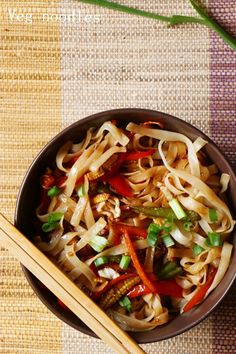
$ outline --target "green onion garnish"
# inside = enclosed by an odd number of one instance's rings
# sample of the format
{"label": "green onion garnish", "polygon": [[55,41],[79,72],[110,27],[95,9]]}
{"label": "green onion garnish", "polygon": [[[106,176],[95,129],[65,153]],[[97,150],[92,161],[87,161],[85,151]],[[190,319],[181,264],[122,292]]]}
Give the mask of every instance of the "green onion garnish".
{"label": "green onion garnish", "polygon": [[119,302],[120,306],[124,307],[128,312],[132,312],[132,304],[129,298],[127,297],[129,296],[126,296],[122,298]]}
{"label": "green onion garnish", "polygon": [[173,239],[172,239],[170,235],[163,235],[162,238],[164,243],[167,248],[173,246],[175,243]]}
{"label": "green onion garnish", "polygon": [[164,279],[168,279],[173,278],[178,275],[181,275],[183,272],[182,268],[175,262],[168,261],[170,262],[165,263],[164,267],[161,270],[157,275],[159,280]]}
{"label": "green onion garnish", "polygon": [[178,220],[179,220],[187,216],[185,212],[179,202],[176,198],[173,198],[169,203],[169,204],[171,208],[175,214]]}
{"label": "green onion garnish", "polygon": [[156,246],[158,239],[158,233],[159,233],[161,229],[157,224],[153,223],[151,223],[148,228],[147,242],[149,246],[154,247]]}
{"label": "green onion garnish", "polygon": [[80,197],[84,197],[85,193],[85,188],[83,183],[79,188],[78,191],[78,196]]}
{"label": "green onion garnish", "polygon": [[121,269],[127,269],[129,265],[131,260],[130,256],[127,255],[123,255],[120,261],[119,265]]}
{"label": "green onion garnish", "polygon": [[48,216],[48,223],[52,223],[60,221],[63,216],[63,213],[57,212],[53,213],[50,213]]}
{"label": "green onion garnish", "polygon": [[55,186],[51,187],[48,191],[48,196],[50,197],[54,197],[58,195],[61,191],[61,189],[59,187]]}
{"label": "green onion garnish", "polygon": [[149,246],[154,247],[156,246],[158,239],[158,233],[153,232],[149,232],[147,238],[147,242]]}
{"label": "green onion garnish", "polygon": [[204,247],[203,249],[200,245],[196,244],[193,244],[195,245],[192,247],[192,250],[195,256],[197,256],[203,252],[204,251]]}
{"label": "green onion garnish", "polygon": [[99,253],[100,252],[107,246],[108,242],[108,240],[104,237],[103,237],[96,235],[89,243],[89,244],[93,249]]}
{"label": "green onion garnish", "polygon": [[150,224],[147,231],[149,232],[147,233],[152,232],[158,233],[160,231],[160,227],[156,224],[154,223],[150,223]]}
{"label": "green onion garnish", "polygon": [[48,216],[48,221],[42,225],[42,228],[43,232],[49,232],[57,228],[59,223],[59,222],[63,216],[63,213],[57,212],[55,213],[50,213]]}
{"label": "green onion garnish", "polygon": [[211,222],[217,222],[218,220],[217,212],[216,209],[212,208],[210,208],[209,211],[209,218]]}
{"label": "green onion garnish", "polygon": [[42,226],[42,227],[43,232],[47,232],[45,233],[52,231],[57,228],[58,224],[58,222],[53,222],[51,223],[44,223]]}
{"label": "green onion garnish", "polygon": [[219,233],[215,232],[208,232],[208,236],[206,240],[206,244],[207,246],[212,247],[222,246],[222,244],[221,235]]}
{"label": "green onion garnish", "polygon": [[107,263],[108,263],[109,259],[108,261],[108,257],[105,256],[97,258],[94,262],[95,266],[98,267]]}
{"label": "green onion garnish", "polygon": [[183,222],[183,227],[185,231],[190,231],[190,230],[193,225],[191,221],[187,221]]}

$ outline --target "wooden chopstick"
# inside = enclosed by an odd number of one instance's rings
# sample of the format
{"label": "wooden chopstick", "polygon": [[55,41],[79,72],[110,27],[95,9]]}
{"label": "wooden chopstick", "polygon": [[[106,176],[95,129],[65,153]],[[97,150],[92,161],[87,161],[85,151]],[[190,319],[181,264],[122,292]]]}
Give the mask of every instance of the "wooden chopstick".
{"label": "wooden chopstick", "polygon": [[115,351],[120,354],[132,353],[137,354],[145,353],[131,337],[126,333],[108,317],[102,309],[101,309],[84,293],[53,263],[31,242],[18,230],[0,213],[0,243],[5,247],[50,290],[75,314],[95,333]]}

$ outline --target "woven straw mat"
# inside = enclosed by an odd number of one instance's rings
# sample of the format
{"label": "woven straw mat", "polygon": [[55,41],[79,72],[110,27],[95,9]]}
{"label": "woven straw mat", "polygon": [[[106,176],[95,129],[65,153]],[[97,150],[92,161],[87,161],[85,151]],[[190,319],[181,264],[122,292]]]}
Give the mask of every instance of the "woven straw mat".
{"label": "woven straw mat", "polygon": [[[0,72],[0,191],[1,211],[13,222],[17,193],[23,177],[32,160],[45,143],[65,126],[92,113],[114,108],[129,107],[138,107],[154,109],[170,113],[190,122],[212,137],[227,155],[234,167],[236,167],[236,127],[236,53],[227,47],[214,33],[199,25],[187,25],[171,28],[159,22],[116,12],[71,0],[52,1],[2,0],[0,10],[1,59]],[[110,349],[101,341],[82,334],[57,319],[38,299],[28,284],[17,261],[4,249],[0,247],[0,353],[86,354],[111,353]],[[142,346],[147,353],[159,354],[236,353],[235,285],[216,311],[195,328],[175,338]],[[191,15],[193,11],[187,0],[161,0],[156,2],[152,0],[122,0],[122,3],[165,14],[179,13]],[[236,36],[236,0],[208,0],[208,7],[213,15]]]}

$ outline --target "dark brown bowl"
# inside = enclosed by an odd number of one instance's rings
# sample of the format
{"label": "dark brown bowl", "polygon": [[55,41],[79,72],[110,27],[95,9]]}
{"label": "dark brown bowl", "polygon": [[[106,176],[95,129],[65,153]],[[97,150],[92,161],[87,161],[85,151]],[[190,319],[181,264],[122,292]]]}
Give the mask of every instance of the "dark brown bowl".
{"label": "dark brown bowl", "polygon": [[[163,122],[165,129],[182,133],[186,135],[191,139],[201,136],[209,142],[205,149],[206,153],[217,166],[221,172],[225,172],[231,175],[231,178],[228,193],[228,199],[234,215],[236,210],[236,178],[230,165],[224,156],[213,142],[200,131],[191,125],[175,117],[160,112],[140,109],[120,109],[100,113],[90,116],[71,125],[54,137],[40,152],[31,165],[24,179],[18,195],[15,216],[15,226],[31,239],[33,228],[32,221],[38,199],[39,187],[39,177],[43,172],[46,167],[52,165],[56,154],[61,145],[69,140],[78,141],[83,138],[88,128],[94,126],[98,127],[105,121],[115,119],[120,123],[125,124],[132,121],[138,123],[150,120]],[[149,332],[129,333],[138,343],[149,343],[173,337],[190,329],[201,321],[212,312],[229,290],[236,276],[236,253],[234,248],[233,257],[228,270],[219,286],[213,291],[203,303],[185,314],[177,316],[174,320]],[[60,319],[76,329],[92,336],[96,335],[70,311],[62,309],[58,304],[54,295],[37,280],[26,268],[22,266],[24,272],[27,279],[41,301]],[[236,247],[236,230],[231,237]]]}

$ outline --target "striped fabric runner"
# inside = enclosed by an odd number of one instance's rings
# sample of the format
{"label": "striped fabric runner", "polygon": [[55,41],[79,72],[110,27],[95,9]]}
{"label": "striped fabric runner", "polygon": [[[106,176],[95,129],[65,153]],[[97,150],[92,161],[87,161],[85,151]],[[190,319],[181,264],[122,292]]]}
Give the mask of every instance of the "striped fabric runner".
{"label": "striped fabric runner", "polygon": [[[1,3],[0,14],[0,34],[1,38],[0,53],[0,191],[1,211],[13,221],[16,195],[25,172],[33,158],[44,144],[65,126],[92,113],[114,108],[129,107],[151,108],[175,115],[193,124],[211,136],[236,168],[236,98],[236,53],[231,50],[213,33],[197,25],[188,25],[170,29],[164,24],[143,18],[117,13],[71,0],[44,1],[9,0]],[[58,320],[36,297],[24,277],[17,261],[12,258],[6,250],[0,248],[0,353],[26,353],[71,354],[112,353],[102,341],[84,335]],[[236,352],[236,319],[235,310],[235,286],[215,312],[195,328],[175,338],[142,346],[147,353],[157,354],[176,353],[232,354]],[[192,9],[186,0],[161,0],[157,2],[150,0],[127,0],[122,3],[165,14],[178,13],[193,14]],[[236,4],[234,0],[209,0],[208,5],[212,13],[236,36]]]}

